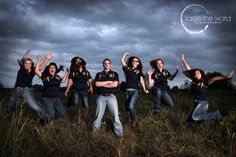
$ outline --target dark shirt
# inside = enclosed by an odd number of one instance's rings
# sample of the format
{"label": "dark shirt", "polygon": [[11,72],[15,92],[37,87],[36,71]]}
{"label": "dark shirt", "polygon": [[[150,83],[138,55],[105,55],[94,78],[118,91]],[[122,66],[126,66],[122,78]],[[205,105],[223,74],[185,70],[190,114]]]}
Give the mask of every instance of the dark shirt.
{"label": "dark shirt", "polygon": [[124,67],[123,66],[123,70],[126,78],[126,88],[130,88],[139,90],[140,89],[139,85],[140,79],[140,77],[144,77],[144,75],[141,70],[140,72],[138,69],[134,69],[127,67],[128,68]]}
{"label": "dark shirt", "polygon": [[34,69],[33,69],[29,72],[23,68],[20,68],[17,74],[16,83],[15,82],[15,87],[30,87],[32,86],[32,82],[33,78],[35,75]]}
{"label": "dark shirt", "polygon": [[194,98],[194,99],[199,100],[207,100],[207,92],[208,84],[208,80],[205,75],[203,71],[201,70],[202,71],[202,75],[203,79],[201,80],[196,80],[194,76],[195,71],[200,69],[190,69],[192,70],[188,70],[184,72],[185,75],[192,80],[191,88],[191,92]]}
{"label": "dark shirt", "polygon": [[84,70],[83,69],[80,73],[79,71],[74,72],[70,72],[69,77],[69,79],[72,79],[73,83],[72,87],[74,90],[81,91],[86,91],[88,90],[88,86],[87,82],[90,78],[91,80],[91,76],[89,72],[90,71]]}
{"label": "dark shirt", "polygon": [[154,71],[151,77],[154,81],[154,86],[159,88],[163,90],[167,90],[168,88],[168,82],[167,80],[170,76],[171,78],[171,75],[167,70],[163,69],[161,73],[158,69]]}
{"label": "dark shirt", "polygon": [[43,90],[43,97],[56,98],[59,96],[60,85],[62,80],[62,78],[58,75],[52,76],[48,76],[48,75],[43,73],[41,77],[41,78],[43,82],[44,87]]}
{"label": "dark shirt", "polygon": [[193,94],[194,98],[194,99],[199,100],[207,100],[207,94],[208,80],[204,80],[206,81],[197,82],[193,81],[191,87],[191,93]]}
{"label": "dark shirt", "polygon": [[[100,82],[105,81],[118,81],[119,83],[119,77],[117,73],[111,70],[107,72],[103,71],[96,74],[95,81],[100,81],[98,82],[102,81]],[[97,90],[98,94],[116,94],[117,90],[117,87],[115,88],[98,87],[97,87]]]}

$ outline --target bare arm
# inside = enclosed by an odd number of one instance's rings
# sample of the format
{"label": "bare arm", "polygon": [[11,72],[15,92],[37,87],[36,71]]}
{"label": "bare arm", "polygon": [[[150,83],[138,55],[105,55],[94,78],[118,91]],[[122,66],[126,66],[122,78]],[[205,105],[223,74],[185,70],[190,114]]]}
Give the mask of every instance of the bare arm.
{"label": "bare arm", "polygon": [[151,78],[152,76],[153,71],[151,70],[149,70],[148,73],[148,84],[149,88],[153,86],[154,82],[155,81]]}
{"label": "bare arm", "polygon": [[174,78],[175,78],[179,71],[179,68],[177,64],[176,68],[176,72],[168,78],[171,82]]}
{"label": "bare arm", "polygon": [[185,72],[187,70],[191,70],[191,67],[190,66],[185,59],[183,52],[181,55],[180,53],[180,58],[183,63],[185,67]]}
{"label": "bare arm", "polygon": [[142,75],[140,78],[140,82],[144,92],[146,93],[150,93],[149,92],[146,88],[145,83]]}
{"label": "bare arm", "polygon": [[121,63],[123,67],[127,67],[127,65],[125,61],[125,57],[130,54],[128,52],[124,52],[124,53],[121,59]]}
{"label": "bare arm", "polygon": [[37,57],[37,59],[35,69],[35,74],[39,77],[41,77],[41,71],[39,67],[39,66],[41,63],[42,56],[40,53]]}
{"label": "bare arm", "polygon": [[93,93],[93,90],[92,81],[93,83],[92,79],[90,79],[88,80],[89,88],[89,92]]}
{"label": "bare arm", "polygon": [[96,81],[95,84],[96,87],[104,87],[109,84],[111,84],[116,81]]}
{"label": "bare arm", "polygon": [[70,87],[71,87],[73,83],[72,79],[68,79],[67,88],[66,86],[65,96],[68,96],[68,91],[69,93]]}
{"label": "bare arm", "polygon": [[112,83],[105,84],[103,87],[110,88],[116,88],[118,85],[118,81],[112,81]]}
{"label": "bare arm", "polygon": [[45,67],[52,57],[52,53],[51,52],[47,52],[44,60],[42,62],[42,58],[41,57],[41,62],[39,66],[40,71],[41,70]]}
{"label": "bare arm", "polygon": [[216,76],[208,80],[208,85],[210,85],[216,81],[223,80],[227,79],[232,77],[235,71],[233,69],[232,71],[224,76]]}
{"label": "bare arm", "polygon": [[63,83],[67,80],[69,73],[69,69],[66,69],[66,70],[62,79],[61,83]]}

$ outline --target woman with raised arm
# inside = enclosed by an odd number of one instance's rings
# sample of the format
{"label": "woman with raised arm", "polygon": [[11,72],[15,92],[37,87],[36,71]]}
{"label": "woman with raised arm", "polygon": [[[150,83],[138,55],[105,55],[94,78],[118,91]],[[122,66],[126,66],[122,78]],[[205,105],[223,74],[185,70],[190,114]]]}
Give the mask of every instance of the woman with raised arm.
{"label": "woman with raised arm", "polygon": [[233,76],[234,72],[234,70],[232,71],[228,74],[224,76],[216,76],[212,78],[208,79],[205,74],[203,70],[196,68],[197,69],[192,69],[185,59],[184,54],[182,54],[181,53],[180,58],[184,65],[185,69],[184,74],[189,78],[192,80],[191,91],[194,97],[195,103],[194,107],[190,113],[187,119],[188,122],[203,122],[213,120],[221,121],[221,116],[219,111],[211,112],[207,113],[208,105],[209,107],[207,96],[207,87],[216,81],[227,79]]}
{"label": "woman with raised arm", "polygon": [[148,93],[148,91],[145,86],[144,79],[144,75],[142,71],[142,65],[141,61],[138,57],[134,56],[129,57],[127,61],[125,61],[125,57],[129,55],[129,53],[127,52],[125,52],[121,59],[121,63],[123,67],[124,74],[126,79],[125,100],[125,106],[126,110],[130,113],[131,123],[131,127],[133,127],[134,129],[136,122],[136,112],[135,108],[137,104],[137,102],[140,92],[140,85],[141,85],[144,92],[147,93]]}
{"label": "woman with raised arm", "polygon": [[[62,69],[63,71],[63,66],[60,66],[60,68],[57,67],[56,63],[52,62],[47,66],[46,67],[42,73],[41,74],[41,70],[39,67],[41,64],[42,56],[40,55],[38,55],[35,70],[36,75],[42,79],[44,88],[43,89],[42,99],[44,107],[50,118],[51,119],[57,114],[61,116],[63,116],[65,112],[64,106],[63,105],[59,97],[59,92],[61,83],[64,83],[66,80],[68,76],[68,68],[65,72],[64,76],[61,78],[58,74]],[[52,57],[51,53],[47,53],[46,56],[46,57],[50,59]]]}
{"label": "woman with raised arm", "polygon": [[[26,51],[28,52],[25,52],[22,59],[18,60],[19,66],[20,64],[20,68],[18,71],[15,86],[12,93],[10,97],[9,104],[7,110],[10,115],[16,108],[16,104],[19,98],[25,99],[30,108],[37,113],[40,119],[40,123],[41,122],[44,124],[48,123],[49,119],[49,117],[48,115],[42,107],[35,99],[34,94],[33,96],[32,83],[33,77],[35,76],[35,72],[34,69],[35,69],[33,61],[31,58],[28,58],[28,54],[30,50]],[[48,61],[50,56],[45,56],[47,57],[43,60],[41,65],[39,65],[39,69],[43,69],[42,68]]]}
{"label": "woman with raised arm", "polygon": [[67,96],[69,91],[72,85],[73,92],[72,93],[73,102],[72,100],[73,105],[75,105],[79,104],[79,100],[81,100],[83,106],[87,109],[89,108],[89,102],[88,100],[89,92],[93,93],[92,78],[89,72],[86,68],[86,64],[85,60],[79,57],[75,57],[71,60],[71,64],[69,77],[67,86],[65,94]]}
{"label": "woman with raised arm", "polygon": [[152,92],[154,95],[154,114],[159,114],[161,110],[160,103],[161,105],[161,98],[169,107],[173,107],[174,105],[174,104],[171,97],[168,93],[167,91],[168,89],[168,80],[172,81],[176,76],[178,72],[178,66],[176,67],[176,71],[172,76],[164,67],[164,63],[162,59],[155,59],[150,62],[151,65],[154,70],[155,71],[149,70],[148,73],[148,77],[149,87],[151,87],[152,91]]}

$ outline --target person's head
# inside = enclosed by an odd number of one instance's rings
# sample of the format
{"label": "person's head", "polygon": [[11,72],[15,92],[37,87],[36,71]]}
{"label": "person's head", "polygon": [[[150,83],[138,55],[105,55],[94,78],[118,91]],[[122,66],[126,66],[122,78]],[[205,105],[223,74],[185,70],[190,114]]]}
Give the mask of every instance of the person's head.
{"label": "person's head", "polygon": [[196,69],[194,72],[194,79],[198,80],[196,81],[204,80],[205,79],[205,75],[203,71],[200,69]]}
{"label": "person's head", "polygon": [[54,75],[58,73],[62,70],[63,70],[63,66],[60,65],[59,69],[55,62],[52,62],[50,63],[49,64],[44,70],[43,73],[46,73],[48,75]]}
{"label": "person's head", "polygon": [[158,58],[159,59],[152,60],[150,63],[151,66],[155,69],[163,69],[164,67],[164,63],[162,59]]}
{"label": "person's head", "polygon": [[103,60],[103,64],[104,70],[110,70],[111,66],[111,60],[107,58]]}
{"label": "person's head", "polygon": [[32,59],[28,58],[24,58],[22,59],[19,61],[18,61],[22,68],[25,68],[23,69],[28,70],[34,67],[34,63]]}
{"label": "person's head", "polygon": [[141,61],[138,57],[134,56],[130,57],[129,56],[127,63],[128,67],[133,68],[139,68],[137,69],[142,70],[143,67]]}
{"label": "person's head", "polygon": [[74,57],[73,59],[72,57],[70,70],[73,71],[78,70],[76,69],[81,68],[85,69],[86,67],[86,63],[84,59],[80,57]]}

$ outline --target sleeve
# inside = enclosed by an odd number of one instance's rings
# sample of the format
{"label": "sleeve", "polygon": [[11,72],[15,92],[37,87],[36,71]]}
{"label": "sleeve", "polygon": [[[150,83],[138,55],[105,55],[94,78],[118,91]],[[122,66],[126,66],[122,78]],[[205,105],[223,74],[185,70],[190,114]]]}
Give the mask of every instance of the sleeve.
{"label": "sleeve", "polygon": [[42,73],[40,78],[42,79],[43,82],[47,77],[47,74],[46,73]]}
{"label": "sleeve", "polygon": [[172,76],[169,72],[169,71],[166,70],[167,76],[168,78]]}
{"label": "sleeve", "polygon": [[99,75],[101,74],[99,73],[97,73],[95,77],[95,81],[100,81]]}
{"label": "sleeve", "polygon": [[73,72],[70,72],[68,78],[71,79],[73,78]]}
{"label": "sleeve", "polygon": [[88,70],[87,72],[87,80],[92,79],[92,78],[90,74]]}
{"label": "sleeve", "polygon": [[119,83],[119,78],[118,73],[114,72],[114,81],[118,81]]}
{"label": "sleeve", "polygon": [[155,80],[153,79],[155,79],[156,71],[154,71],[151,76],[151,79]]}
{"label": "sleeve", "polygon": [[192,70],[188,70],[183,72],[185,75],[187,77],[192,80],[194,80],[194,71]]}
{"label": "sleeve", "polygon": [[140,70],[139,76],[145,78],[145,76],[143,72],[141,71]]}
{"label": "sleeve", "polygon": [[127,67],[123,66],[122,65],[122,69],[125,73],[127,71]]}

